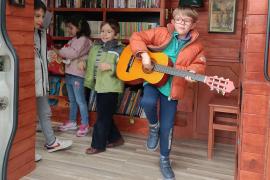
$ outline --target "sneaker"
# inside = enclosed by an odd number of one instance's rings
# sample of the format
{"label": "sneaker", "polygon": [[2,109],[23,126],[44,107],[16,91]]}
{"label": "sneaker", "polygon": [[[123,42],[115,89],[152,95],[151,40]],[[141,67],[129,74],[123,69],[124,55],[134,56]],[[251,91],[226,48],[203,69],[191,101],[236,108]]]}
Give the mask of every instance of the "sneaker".
{"label": "sneaker", "polygon": [[60,126],[59,127],[60,132],[61,131],[76,130],[77,130],[77,123],[75,122],[71,122],[69,121],[65,123]]}
{"label": "sneaker", "polygon": [[89,126],[87,125],[80,125],[79,129],[76,134],[78,138],[79,137],[82,137],[87,135],[89,131]]}
{"label": "sneaker", "polygon": [[54,152],[56,151],[65,149],[71,146],[72,145],[72,141],[70,140],[60,140],[56,138],[55,142],[51,145],[45,145],[45,146],[47,149],[49,153]]}
{"label": "sneaker", "polygon": [[42,156],[41,155],[36,153],[35,156],[35,162],[37,162],[41,160],[42,158]]}

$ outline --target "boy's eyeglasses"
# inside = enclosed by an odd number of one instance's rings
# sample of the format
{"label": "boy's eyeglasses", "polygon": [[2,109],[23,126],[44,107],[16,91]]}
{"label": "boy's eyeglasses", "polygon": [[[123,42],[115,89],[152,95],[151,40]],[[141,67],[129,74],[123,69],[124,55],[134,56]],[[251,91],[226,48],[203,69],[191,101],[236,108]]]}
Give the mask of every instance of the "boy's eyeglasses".
{"label": "boy's eyeglasses", "polygon": [[193,21],[188,19],[184,19],[179,17],[180,18],[174,18],[175,23],[177,24],[190,25],[194,22]]}

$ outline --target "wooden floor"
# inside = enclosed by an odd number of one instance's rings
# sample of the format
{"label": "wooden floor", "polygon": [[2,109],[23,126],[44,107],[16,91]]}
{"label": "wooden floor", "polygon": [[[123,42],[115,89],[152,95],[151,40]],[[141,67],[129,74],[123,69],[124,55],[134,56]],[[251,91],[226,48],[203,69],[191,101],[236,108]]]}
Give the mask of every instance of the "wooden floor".
{"label": "wooden floor", "polygon": [[[91,136],[83,137],[79,138],[75,136],[74,132],[66,133],[61,133],[57,132],[56,135],[63,139],[72,139],[74,144],[70,149],[64,151],[49,153],[43,148],[44,139],[42,133],[37,133],[37,142],[36,151],[41,154],[43,159],[37,163],[37,167],[31,174],[21,179],[26,180],[33,180],[37,179],[42,180],[104,180],[108,179],[119,180],[162,180],[159,170],[159,151],[155,152],[147,152],[145,146],[145,138],[128,135],[124,134],[125,144],[119,147],[107,149],[106,152],[94,155],[87,155],[84,153],[86,148],[88,148],[91,141]],[[210,161],[207,160],[207,142],[194,140],[184,141],[174,141],[171,156],[172,164],[177,180],[212,180],[217,179],[232,180],[234,175],[234,147],[230,145],[217,144],[215,148],[214,159]]]}

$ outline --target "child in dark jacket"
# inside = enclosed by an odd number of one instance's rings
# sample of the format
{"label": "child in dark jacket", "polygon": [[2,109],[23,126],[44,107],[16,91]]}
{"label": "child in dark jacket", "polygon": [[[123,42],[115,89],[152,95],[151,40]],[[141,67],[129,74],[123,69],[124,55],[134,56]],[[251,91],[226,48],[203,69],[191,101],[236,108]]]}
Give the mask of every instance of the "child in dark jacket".
{"label": "child in dark jacket", "polygon": [[105,151],[106,147],[112,147],[122,145],[124,141],[119,131],[115,125],[113,121],[113,115],[116,111],[118,98],[119,94],[123,92],[123,82],[118,79],[115,72],[118,59],[121,52],[123,48],[121,44],[116,40],[117,35],[119,32],[119,24],[112,20],[101,23],[101,29],[100,40],[95,43],[91,49],[88,57],[86,73],[84,85],[88,88],[97,92],[97,120],[94,126],[91,147],[86,150],[86,154],[94,154],[99,153]]}

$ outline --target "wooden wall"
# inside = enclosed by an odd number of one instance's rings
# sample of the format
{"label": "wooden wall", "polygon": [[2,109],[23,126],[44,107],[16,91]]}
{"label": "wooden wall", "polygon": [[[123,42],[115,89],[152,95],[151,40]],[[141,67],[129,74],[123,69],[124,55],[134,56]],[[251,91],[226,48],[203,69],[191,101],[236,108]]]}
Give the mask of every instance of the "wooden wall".
{"label": "wooden wall", "polygon": [[[265,44],[268,0],[247,0],[246,20],[245,37],[244,35],[245,42],[243,48],[244,59],[243,78],[243,95],[241,119],[242,119],[240,152],[239,159],[239,179],[248,180],[269,180],[270,178],[270,122],[270,82],[265,82],[263,72],[264,52]],[[270,57],[268,59],[269,62]]]}
{"label": "wooden wall", "polygon": [[14,179],[18,179],[23,176],[32,171],[35,167],[34,157],[35,145],[35,126],[36,112],[35,101],[34,74],[33,37],[33,0],[26,0],[26,8],[20,8],[9,5],[8,0],[7,3],[6,13],[7,31],[12,43],[15,48],[19,58],[19,104],[18,127],[11,151],[8,164],[8,179],[12,180]]}

